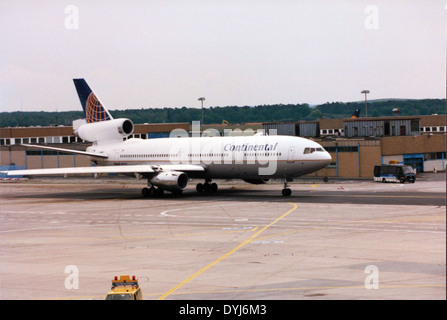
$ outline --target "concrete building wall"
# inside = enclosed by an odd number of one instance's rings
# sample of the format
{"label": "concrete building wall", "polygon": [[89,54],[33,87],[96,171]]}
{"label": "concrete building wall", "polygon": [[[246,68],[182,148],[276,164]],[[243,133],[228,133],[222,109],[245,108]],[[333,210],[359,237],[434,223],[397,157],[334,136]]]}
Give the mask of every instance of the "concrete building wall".
{"label": "concrete building wall", "polygon": [[391,155],[397,155],[417,153],[446,152],[446,135],[434,135],[430,136],[424,135],[422,136],[411,136],[389,137],[384,137],[381,139],[382,145],[382,153],[384,156]]}
{"label": "concrete building wall", "polygon": [[420,116],[420,126],[446,126],[447,121],[446,115],[432,115],[428,116]]}
{"label": "concrete building wall", "polygon": [[26,161],[24,149],[20,150],[20,148],[12,146],[8,147],[1,147],[0,150],[0,158],[1,162],[0,165],[10,165],[14,164],[20,166],[24,166],[26,165]]}
{"label": "concrete building wall", "polygon": [[397,161],[399,163],[403,163],[404,159],[403,160],[403,155],[389,155],[387,156],[382,156],[382,164],[390,164],[390,161]]}
{"label": "concrete building wall", "polygon": [[360,146],[360,167],[361,177],[373,177],[374,166],[381,164],[381,146]]}
{"label": "concrete building wall", "polygon": [[344,128],[344,119],[338,118],[336,119],[320,119],[319,122],[320,129],[335,129]]}
{"label": "concrete building wall", "polygon": [[358,178],[368,178],[373,176],[374,166],[381,163],[381,149],[380,144],[367,145],[357,145],[357,151],[349,152],[330,152],[332,159],[332,164],[325,168],[317,172],[314,176],[321,177],[335,177]]}
{"label": "concrete building wall", "polygon": [[47,167],[44,165],[50,165],[54,163],[48,163],[48,161],[46,161],[40,156],[27,156],[26,159],[26,163],[27,169],[32,169],[51,168],[56,168],[56,166],[47,166]]}
{"label": "concrete building wall", "polygon": [[35,137],[60,136],[68,136],[73,135],[73,130],[71,126],[59,126],[55,127],[20,127],[4,128],[0,128],[0,138],[14,138]]}
{"label": "concrete building wall", "polygon": [[337,162],[338,170],[338,176],[341,177],[359,177],[359,174],[358,161],[359,156],[357,152],[339,152],[337,156],[338,156]]}
{"label": "concrete building wall", "polygon": [[424,161],[424,171],[427,172],[432,172],[445,171],[447,167],[447,161],[446,159],[442,160],[443,159],[439,160],[428,160]]}
{"label": "concrete building wall", "polygon": [[307,177],[337,177],[337,171],[335,166],[329,166],[325,168],[320,170],[315,173],[307,175],[309,176]]}

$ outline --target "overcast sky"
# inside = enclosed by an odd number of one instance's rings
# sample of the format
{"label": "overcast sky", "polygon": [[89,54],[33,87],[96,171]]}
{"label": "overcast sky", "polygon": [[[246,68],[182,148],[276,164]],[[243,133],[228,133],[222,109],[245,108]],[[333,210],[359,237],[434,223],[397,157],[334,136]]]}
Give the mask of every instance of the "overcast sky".
{"label": "overcast sky", "polygon": [[142,0],[116,1],[44,0],[16,1],[0,0],[0,111],[51,111],[82,110],[72,80],[84,77],[100,99],[110,110],[161,107],[200,107],[199,97],[205,96],[205,106],[250,105],[300,103],[316,104],[339,101],[358,101],[363,99],[362,89],[370,89],[369,99],[396,98],[446,98],[446,25],[447,11],[445,0],[418,1],[330,0],[303,1],[265,0],[198,0],[172,1]]}

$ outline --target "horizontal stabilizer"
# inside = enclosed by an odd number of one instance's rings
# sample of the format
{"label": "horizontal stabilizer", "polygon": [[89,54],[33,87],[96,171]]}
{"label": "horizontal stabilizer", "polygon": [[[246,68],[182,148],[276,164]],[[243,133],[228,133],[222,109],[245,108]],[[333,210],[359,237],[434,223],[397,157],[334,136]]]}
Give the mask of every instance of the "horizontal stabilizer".
{"label": "horizontal stabilizer", "polygon": [[101,158],[103,159],[108,158],[108,155],[101,153],[94,153],[85,151],[69,149],[52,147],[46,146],[37,145],[21,144],[22,146],[36,148],[62,152],[73,154],[77,154],[89,156],[94,157]]}

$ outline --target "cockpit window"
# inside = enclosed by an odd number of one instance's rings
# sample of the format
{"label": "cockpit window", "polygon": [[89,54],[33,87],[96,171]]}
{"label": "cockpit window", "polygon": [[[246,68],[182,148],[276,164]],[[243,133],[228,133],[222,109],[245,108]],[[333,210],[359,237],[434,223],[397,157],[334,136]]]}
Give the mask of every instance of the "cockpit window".
{"label": "cockpit window", "polygon": [[324,152],[324,149],[322,148],[313,148],[309,147],[304,149],[304,154],[310,154],[314,152]]}
{"label": "cockpit window", "polygon": [[305,148],[304,150],[304,154],[309,154],[315,152],[315,148]]}

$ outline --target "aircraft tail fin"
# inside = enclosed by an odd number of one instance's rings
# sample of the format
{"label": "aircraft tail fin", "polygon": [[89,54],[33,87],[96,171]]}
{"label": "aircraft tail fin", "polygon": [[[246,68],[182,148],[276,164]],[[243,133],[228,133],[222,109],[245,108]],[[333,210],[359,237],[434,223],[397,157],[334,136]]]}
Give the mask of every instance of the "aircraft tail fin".
{"label": "aircraft tail fin", "polygon": [[353,115],[352,113],[351,118],[358,118],[360,114],[360,109],[356,109],[355,111],[354,109]]}
{"label": "aircraft tail fin", "polygon": [[87,83],[84,79],[73,79],[80,101],[84,111],[87,123],[91,123],[112,120],[113,118],[106,108],[104,107],[90,88]]}

